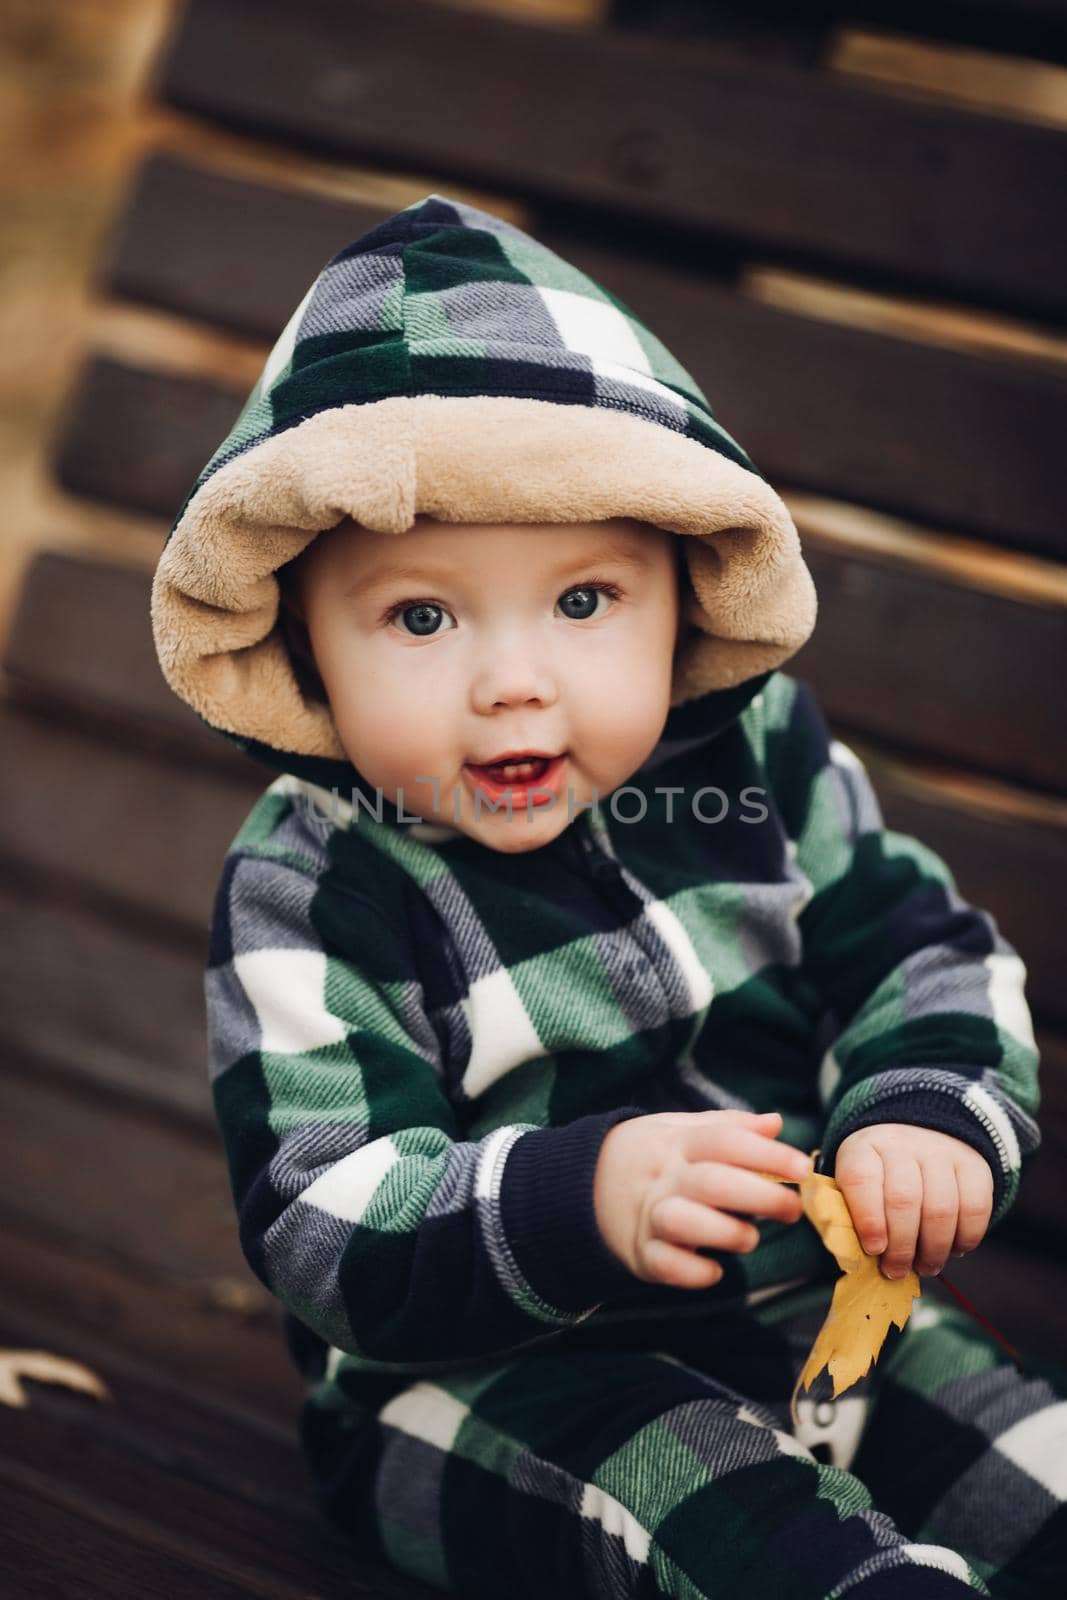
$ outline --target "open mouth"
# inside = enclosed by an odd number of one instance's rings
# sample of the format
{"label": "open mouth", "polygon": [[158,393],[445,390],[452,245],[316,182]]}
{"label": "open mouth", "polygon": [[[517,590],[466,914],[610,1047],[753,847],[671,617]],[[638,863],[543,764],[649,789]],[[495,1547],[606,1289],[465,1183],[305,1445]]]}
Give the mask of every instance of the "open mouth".
{"label": "open mouth", "polygon": [[556,756],[534,755],[517,757],[482,765],[466,763],[464,771],[470,775],[475,785],[495,800],[510,791],[513,799],[524,803],[528,790],[538,790],[531,797],[531,805],[548,804],[551,796],[556,790],[567,758],[563,754]]}

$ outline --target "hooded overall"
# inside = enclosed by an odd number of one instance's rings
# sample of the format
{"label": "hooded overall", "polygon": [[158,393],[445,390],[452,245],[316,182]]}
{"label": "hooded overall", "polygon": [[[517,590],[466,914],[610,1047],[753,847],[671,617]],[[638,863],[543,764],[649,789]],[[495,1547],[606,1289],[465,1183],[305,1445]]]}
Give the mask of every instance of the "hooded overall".
{"label": "hooded overall", "polygon": [[[285,1310],[290,1349],[309,1385],[300,1431],[323,1509],[395,1565],[459,1592],[778,1594],[767,1567],[812,1578],[795,1593],[827,1593],[848,1574],[901,1575],[901,1594],[958,1594],[998,1566],[971,1541],[972,1568],[946,1544],[910,1544],[849,1472],[868,1413],[869,1380],[793,1438],[781,1409],[838,1271],[809,1222],[761,1221],[755,1251],[721,1254],[723,1280],[702,1291],[639,1282],[600,1238],[591,1199],[599,1146],[615,1122],[647,1112],[737,1107],[782,1112],[782,1136],[832,1176],[836,1149],[854,1129],[891,1120],[942,1130],[980,1151],[994,1174],[994,1225],[1009,1211],[1038,1138],[1037,1064],[1020,960],[987,914],[961,901],[948,867],[918,841],[886,829],[861,762],[830,734],[808,686],[779,670],[814,628],[815,594],[789,513],[675,358],[614,296],[513,225],[434,193],[355,241],[323,267],[278,340],[233,430],[201,472],[170,532],[154,581],[151,618],[165,679],[208,725],[277,771],[227,851],[216,901],[206,991],[212,1083],[246,1258]],[[629,781],[536,851],[505,854],[382,799],[347,759],[326,704],[305,694],[280,623],[278,569],[345,516],[384,536],[405,533],[420,513],[451,523],[644,520],[682,539],[687,579],[669,712],[658,747]],[[718,1516],[737,1563],[720,1591],[690,1547]],[[686,1519],[692,1497],[762,1463],[746,1518],[743,1489]],[[908,1336],[979,1337],[948,1308],[924,1306]],[[770,1554],[759,1507],[768,1495],[784,1512],[782,1548]],[[683,1417],[711,1405],[718,1420],[702,1446]],[[985,1376],[1005,1358],[982,1345]],[[821,1465],[801,1437],[826,1439]]]}

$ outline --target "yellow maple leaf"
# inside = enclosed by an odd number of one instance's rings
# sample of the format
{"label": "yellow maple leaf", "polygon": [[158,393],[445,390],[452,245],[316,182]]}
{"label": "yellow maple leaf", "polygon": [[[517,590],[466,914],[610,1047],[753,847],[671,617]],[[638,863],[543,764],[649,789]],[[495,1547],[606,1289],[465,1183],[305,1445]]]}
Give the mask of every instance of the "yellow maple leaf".
{"label": "yellow maple leaf", "polygon": [[[833,1178],[813,1172],[797,1183],[805,1214],[842,1270],[825,1319],[795,1385],[789,1407],[794,1427],[800,1422],[796,1401],[800,1388],[807,1388],[825,1367],[833,1381],[833,1395],[835,1399],[865,1375],[880,1352],[891,1325],[903,1328],[910,1317],[914,1299],[921,1294],[921,1281],[913,1268],[901,1279],[890,1280],[882,1273],[878,1257],[867,1255],[861,1245],[844,1195]],[[784,1181],[779,1175],[764,1173],[760,1175]]]}

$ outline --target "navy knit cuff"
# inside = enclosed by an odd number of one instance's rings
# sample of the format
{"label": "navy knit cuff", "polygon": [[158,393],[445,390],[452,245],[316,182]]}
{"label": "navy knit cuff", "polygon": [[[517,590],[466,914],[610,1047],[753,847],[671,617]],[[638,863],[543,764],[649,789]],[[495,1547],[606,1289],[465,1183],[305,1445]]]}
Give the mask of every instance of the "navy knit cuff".
{"label": "navy knit cuff", "polygon": [[500,1209],[506,1237],[522,1274],[535,1292],[549,1304],[566,1311],[588,1310],[610,1297],[631,1292],[642,1283],[609,1249],[597,1226],[593,1197],[595,1170],[603,1139],[616,1123],[646,1113],[642,1108],[627,1106],[581,1117],[566,1125],[528,1131],[516,1140],[505,1160],[500,1187]]}
{"label": "navy knit cuff", "polygon": [[816,1172],[833,1177],[837,1149],[848,1135],[861,1128],[892,1122],[912,1124],[946,1133],[968,1144],[985,1157],[991,1168],[994,1187],[991,1218],[996,1216],[1007,1188],[1007,1180],[996,1145],[982,1125],[960,1100],[953,1095],[931,1090],[918,1090],[893,1096],[879,1103],[871,1104],[849,1117],[839,1133],[821,1149],[815,1168]]}

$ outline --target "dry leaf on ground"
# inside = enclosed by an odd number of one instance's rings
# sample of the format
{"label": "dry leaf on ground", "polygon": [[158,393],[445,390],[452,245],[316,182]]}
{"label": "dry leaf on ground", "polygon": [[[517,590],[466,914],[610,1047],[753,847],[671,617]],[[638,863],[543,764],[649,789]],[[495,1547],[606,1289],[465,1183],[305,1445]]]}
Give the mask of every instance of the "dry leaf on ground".
{"label": "dry leaf on ground", "polygon": [[106,1385],[92,1372],[81,1364],[45,1351],[0,1349],[0,1404],[15,1408],[26,1408],[29,1404],[29,1396],[21,1383],[23,1378],[60,1385],[81,1391],[101,1400],[109,1400],[113,1398]]}

